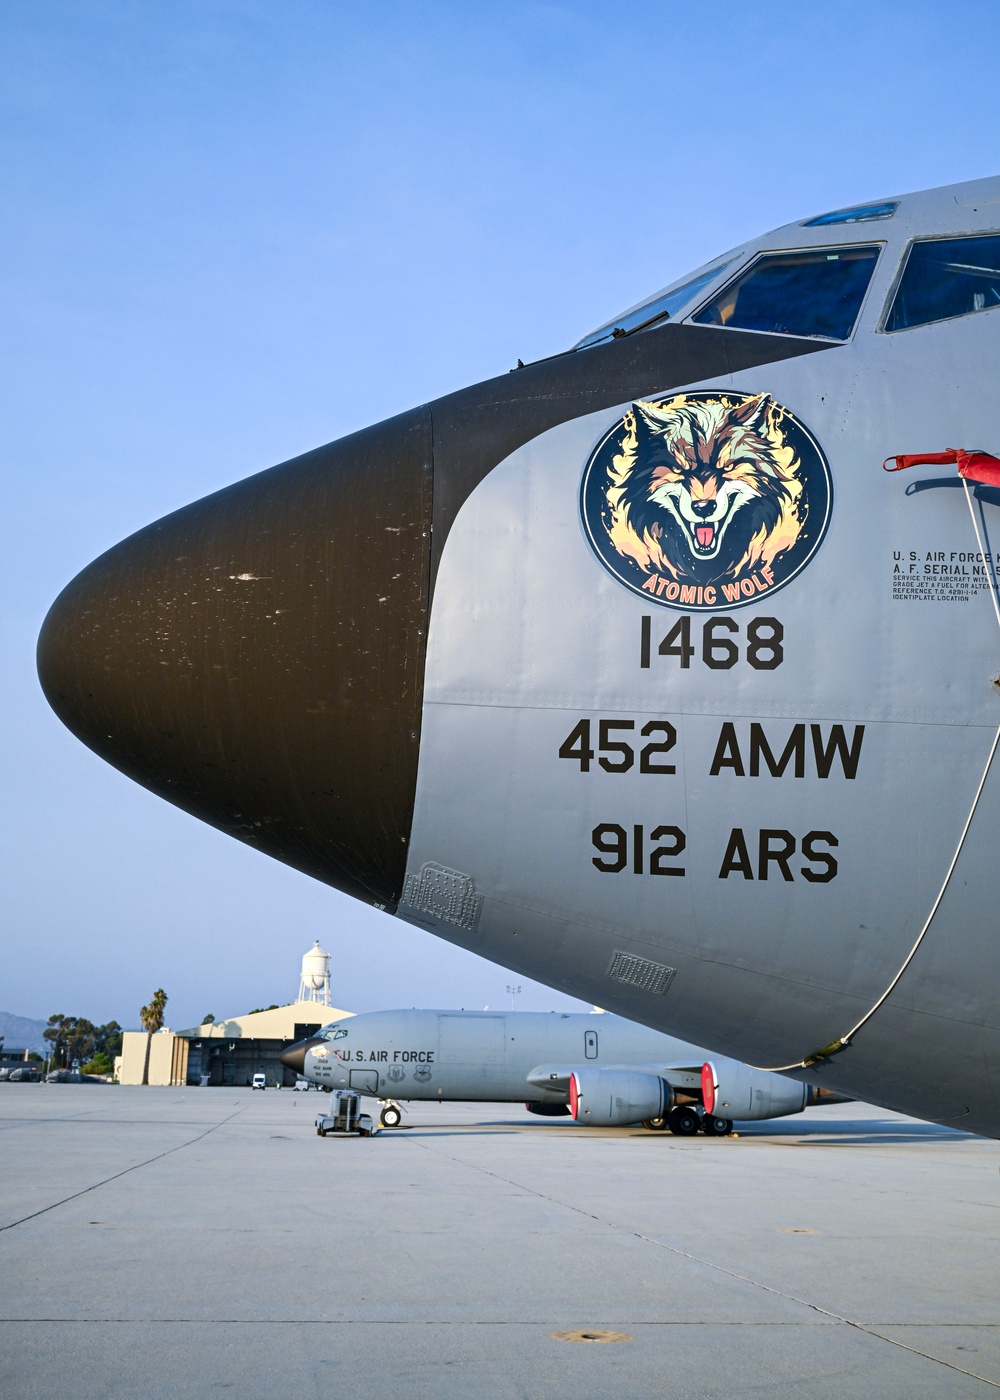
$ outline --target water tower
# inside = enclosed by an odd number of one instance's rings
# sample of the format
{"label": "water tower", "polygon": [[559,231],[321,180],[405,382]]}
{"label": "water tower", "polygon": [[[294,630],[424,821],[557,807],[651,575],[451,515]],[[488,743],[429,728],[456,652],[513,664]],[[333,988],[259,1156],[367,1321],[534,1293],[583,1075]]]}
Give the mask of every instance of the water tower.
{"label": "water tower", "polygon": [[317,940],[311,949],[303,955],[298,1000],[314,1002],[326,1006],[332,1006],[330,987],[330,955],[322,949]]}

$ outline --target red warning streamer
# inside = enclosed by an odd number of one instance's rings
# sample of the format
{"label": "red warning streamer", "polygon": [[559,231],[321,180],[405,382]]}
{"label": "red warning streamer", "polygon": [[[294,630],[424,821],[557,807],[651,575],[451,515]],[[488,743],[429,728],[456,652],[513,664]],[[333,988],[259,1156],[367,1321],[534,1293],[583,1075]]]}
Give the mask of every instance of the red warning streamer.
{"label": "red warning streamer", "polygon": [[961,449],[949,449],[943,452],[929,453],[901,454],[885,459],[882,466],[885,471],[898,471],[921,465],[956,465],[960,476],[978,483],[993,486],[1000,486],[1000,459],[982,451],[968,451]]}

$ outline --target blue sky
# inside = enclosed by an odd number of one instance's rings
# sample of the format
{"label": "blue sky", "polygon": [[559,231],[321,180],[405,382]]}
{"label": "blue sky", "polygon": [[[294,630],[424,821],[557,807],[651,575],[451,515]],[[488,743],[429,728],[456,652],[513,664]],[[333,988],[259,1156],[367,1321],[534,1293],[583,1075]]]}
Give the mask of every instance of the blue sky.
{"label": "blue sky", "polygon": [[[36,1017],[59,1011],[136,1025],[139,1005],[162,984],[172,1026],[292,997],[301,954],[317,936],[333,954],[337,1004],[360,1010],[393,1005],[504,1005],[510,975],[245,849],[136,787],[77,744],[47,709],[34,676],[34,639],[50,601],[83,565],[121,537],[188,500],[416,403],[566,347],[592,326],[730,246],[773,226],[857,200],[1000,173],[997,106],[987,75],[1000,38],[1000,8],[986,3],[569,3],[292,0],[50,1],[0,6],[0,226],[2,464],[7,511],[3,565],[3,922],[0,1009]],[[523,980],[522,1008],[568,1006],[567,1000]]]}

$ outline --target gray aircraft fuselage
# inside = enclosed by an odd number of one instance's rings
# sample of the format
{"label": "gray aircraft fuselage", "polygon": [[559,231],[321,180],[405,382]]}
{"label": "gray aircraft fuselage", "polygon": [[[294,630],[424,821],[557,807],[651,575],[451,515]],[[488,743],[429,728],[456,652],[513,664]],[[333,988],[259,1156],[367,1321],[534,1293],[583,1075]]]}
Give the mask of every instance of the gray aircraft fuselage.
{"label": "gray aircraft fuselage", "polygon": [[877,201],[787,225],[737,247],[558,355],[447,396],[235,484],[138,532],[87,567],[54,602],[39,640],[39,670],[48,700],[81,740],[140,783],[262,852],[512,970],[718,1053],[908,1113],[1000,1137],[1000,964],[994,846],[1000,823],[1000,615],[996,590],[1000,549],[1000,178]]}
{"label": "gray aircraft fuselage", "polygon": [[[411,1010],[383,1011],[344,1017],[286,1053],[286,1060],[312,1082],[328,1089],[351,1089],[376,1097],[398,1100],[483,1101],[566,1105],[570,1073],[586,1069],[640,1071],[659,1076],[690,1101],[698,1102],[701,1067],[708,1056],[703,1049],[610,1014]],[[741,1120],[763,1119],[801,1112],[810,1098],[808,1086],[784,1076],[754,1070],[720,1056],[712,1058],[720,1089],[715,1111],[719,1117]]]}

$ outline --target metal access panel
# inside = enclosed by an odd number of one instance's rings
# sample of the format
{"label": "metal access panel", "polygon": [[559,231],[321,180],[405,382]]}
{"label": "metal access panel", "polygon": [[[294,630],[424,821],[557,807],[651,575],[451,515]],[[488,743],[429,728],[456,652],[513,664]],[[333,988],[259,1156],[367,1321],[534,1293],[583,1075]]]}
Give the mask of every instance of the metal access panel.
{"label": "metal access panel", "polygon": [[598,1033],[594,1030],[586,1030],[584,1037],[584,1048],[585,1058],[593,1060],[598,1058]]}
{"label": "metal access panel", "polygon": [[350,1089],[367,1094],[374,1095],[378,1094],[378,1074],[376,1070],[352,1070],[350,1072]]}
{"label": "metal access panel", "polygon": [[473,1016],[444,1014],[439,1017],[439,1057],[444,1064],[503,1064],[505,1055],[505,1020],[503,1016]]}

